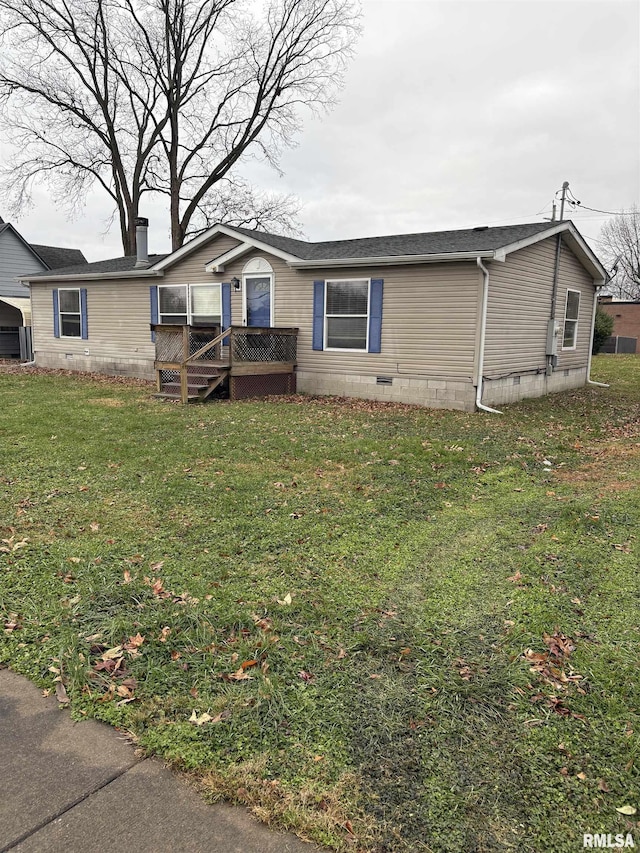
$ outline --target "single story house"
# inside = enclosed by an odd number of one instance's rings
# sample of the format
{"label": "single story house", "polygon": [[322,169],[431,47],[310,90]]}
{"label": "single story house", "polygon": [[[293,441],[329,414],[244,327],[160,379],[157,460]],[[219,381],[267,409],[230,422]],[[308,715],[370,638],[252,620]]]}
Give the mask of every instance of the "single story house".
{"label": "single story house", "polygon": [[37,273],[71,265],[81,265],[86,263],[86,259],[80,250],[29,244],[14,227],[0,218],[0,357],[19,357],[26,358],[31,356],[30,347],[25,347],[28,336],[20,333],[31,326],[31,309],[29,288],[19,281],[19,276]]}
{"label": "single story house", "polygon": [[[192,343],[183,335],[186,349],[170,357],[158,349],[170,331],[207,329],[210,342],[219,330],[284,331],[297,334],[297,354],[288,356],[294,383],[270,385],[272,392],[286,390],[402,402],[469,411],[583,385],[588,381],[597,291],[607,280],[604,268],[571,221],[537,223],[312,243],[244,228],[216,225],[169,255],[146,255],[146,220],[139,220],[138,255],[24,276],[31,289],[35,360],[39,366],[157,378],[160,391],[167,375],[163,368],[173,361],[173,384],[183,363],[207,337]],[[215,357],[224,365],[229,335]],[[274,356],[261,359],[274,366]]]}

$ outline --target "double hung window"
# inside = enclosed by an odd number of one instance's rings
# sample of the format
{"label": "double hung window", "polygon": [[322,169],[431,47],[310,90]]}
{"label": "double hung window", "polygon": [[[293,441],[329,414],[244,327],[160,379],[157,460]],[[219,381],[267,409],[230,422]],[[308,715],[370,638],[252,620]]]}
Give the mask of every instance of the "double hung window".
{"label": "double hung window", "polygon": [[187,284],[185,285],[162,285],[158,287],[158,318],[160,324],[193,325],[219,325],[221,321],[221,284]]}
{"label": "double hung window", "polygon": [[571,350],[576,349],[578,321],[580,302],[580,291],[568,290],[566,297],[565,313],[562,350]]}
{"label": "double hung window", "polygon": [[59,323],[61,337],[80,338],[82,334],[80,288],[68,289],[58,289]]}
{"label": "double hung window", "polygon": [[353,280],[326,280],[325,315],[325,333],[326,349],[367,351],[368,345],[369,313],[369,297],[370,283],[369,279]]}

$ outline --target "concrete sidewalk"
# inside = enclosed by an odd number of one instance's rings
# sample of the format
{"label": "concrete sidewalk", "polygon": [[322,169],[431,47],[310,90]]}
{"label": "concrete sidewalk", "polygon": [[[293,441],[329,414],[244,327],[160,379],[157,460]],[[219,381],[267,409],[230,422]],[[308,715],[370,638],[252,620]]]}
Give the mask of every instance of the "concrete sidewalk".
{"label": "concrete sidewalk", "polygon": [[113,729],[95,721],[73,722],[67,711],[61,711],[55,698],[44,698],[33,684],[8,670],[0,670],[0,853],[11,850],[22,853],[109,853],[126,849],[142,853],[282,853],[316,853],[319,849],[290,835],[273,832],[251,817],[245,809],[224,805],[208,805],[186,783],[154,759],[138,759],[131,744]]}

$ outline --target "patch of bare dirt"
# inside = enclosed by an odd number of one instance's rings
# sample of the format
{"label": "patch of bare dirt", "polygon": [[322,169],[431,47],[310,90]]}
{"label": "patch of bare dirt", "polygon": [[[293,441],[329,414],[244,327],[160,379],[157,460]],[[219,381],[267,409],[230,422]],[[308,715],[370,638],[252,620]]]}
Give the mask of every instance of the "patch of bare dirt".
{"label": "patch of bare dirt", "polygon": [[597,485],[600,492],[618,492],[627,491],[635,487],[639,481],[634,471],[640,470],[640,442],[627,442],[615,440],[605,442],[587,451],[590,460],[572,470],[566,468],[556,471],[556,479],[561,482],[572,483],[582,483],[586,485]]}

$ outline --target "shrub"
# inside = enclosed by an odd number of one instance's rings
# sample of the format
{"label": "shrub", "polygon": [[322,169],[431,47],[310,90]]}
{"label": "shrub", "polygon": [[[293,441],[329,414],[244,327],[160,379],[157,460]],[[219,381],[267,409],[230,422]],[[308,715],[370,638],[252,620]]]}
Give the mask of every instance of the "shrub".
{"label": "shrub", "polygon": [[612,334],[614,323],[614,318],[603,310],[598,306],[596,311],[592,350],[593,355],[598,354],[606,339]]}

